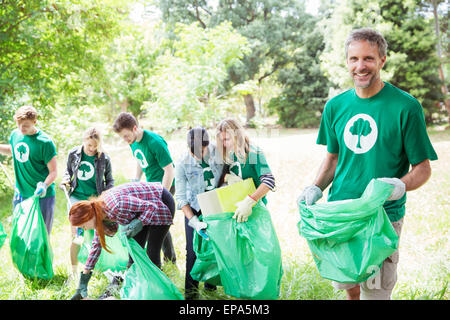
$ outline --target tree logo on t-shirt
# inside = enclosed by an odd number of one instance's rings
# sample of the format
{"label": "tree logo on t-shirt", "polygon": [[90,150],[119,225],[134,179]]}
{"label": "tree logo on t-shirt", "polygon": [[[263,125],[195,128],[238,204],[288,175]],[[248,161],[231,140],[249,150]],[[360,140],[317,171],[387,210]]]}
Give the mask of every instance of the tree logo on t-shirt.
{"label": "tree logo on t-shirt", "polygon": [[373,118],[366,114],[359,114],[354,116],[348,121],[344,130],[344,141],[347,147],[355,153],[360,154],[368,152],[374,145],[377,139],[378,131],[376,123]]}
{"label": "tree logo on t-shirt", "polygon": [[148,163],[143,153],[140,149],[136,149],[134,152],[134,157],[136,158],[140,165],[142,169],[145,169],[148,165]]}
{"label": "tree logo on t-shirt", "polygon": [[78,171],[77,176],[79,180],[85,181],[91,179],[94,175],[95,172],[92,164],[86,161],[81,161],[80,166],[78,169]]}
{"label": "tree logo on t-shirt", "polygon": [[236,162],[231,163],[229,167],[229,168],[230,173],[234,173],[237,176],[241,178],[242,178],[242,171],[240,163],[238,161],[234,161]]}
{"label": "tree logo on t-shirt", "polygon": [[14,149],[15,155],[16,160],[23,163],[29,160],[29,148],[27,144],[23,142],[21,142],[17,144]]}

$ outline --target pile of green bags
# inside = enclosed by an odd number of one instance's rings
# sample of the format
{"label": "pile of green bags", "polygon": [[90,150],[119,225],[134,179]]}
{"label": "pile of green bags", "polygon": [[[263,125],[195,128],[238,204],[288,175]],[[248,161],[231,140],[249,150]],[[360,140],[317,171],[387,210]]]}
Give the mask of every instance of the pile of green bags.
{"label": "pile of green bags", "polygon": [[53,255],[49,241],[47,232],[40,209],[39,202],[39,197],[33,196],[16,205],[13,216],[12,228],[10,238],[10,246],[12,259],[13,263],[16,267],[25,277],[33,279],[37,278],[47,280],[53,278],[53,267],[52,269]]}
{"label": "pile of green bags", "polygon": [[362,196],[358,199],[336,201],[308,206],[304,203],[299,204],[300,220],[298,227],[299,232],[307,241],[317,267],[322,277],[342,283],[360,283],[375,275],[379,270],[384,260],[396,250],[398,245],[398,237],[383,207],[384,202],[391,194],[393,186],[373,178],[366,188]]}
{"label": "pile of green bags", "polygon": [[124,281],[120,293],[121,299],[126,300],[184,300],[183,296],[169,278],[157,267],[150,260],[146,252],[134,239],[128,238],[119,230],[119,237],[125,247],[126,247],[134,262],[126,272]]}
{"label": "pile of green bags", "polygon": [[[113,237],[105,236],[105,240],[107,247],[112,253],[107,252],[106,250],[102,250],[94,269],[101,272],[108,270],[115,271],[121,271],[126,270],[127,264],[129,259],[128,254],[127,248],[123,245],[119,238],[117,233]],[[86,264],[87,259],[91,248],[91,244],[94,236],[95,230],[90,229],[84,231],[84,238],[83,243],[80,248],[78,255],[78,259],[80,263]]]}
{"label": "pile of green bags", "polygon": [[194,236],[194,246],[197,256],[191,275],[195,280],[208,282],[212,284],[222,284],[225,293],[235,297],[247,299],[259,299],[264,300],[275,299],[279,298],[281,278],[283,274],[281,252],[278,239],[272,224],[269,211],[260,200],[253,209],[252,213],[247,222],[238,223],[232,218],[235,213],[231,212],[210,215],[203,218],[208,225],[207,232],[210,238],[209,243],[203,240],[199,245],[199,236]]}

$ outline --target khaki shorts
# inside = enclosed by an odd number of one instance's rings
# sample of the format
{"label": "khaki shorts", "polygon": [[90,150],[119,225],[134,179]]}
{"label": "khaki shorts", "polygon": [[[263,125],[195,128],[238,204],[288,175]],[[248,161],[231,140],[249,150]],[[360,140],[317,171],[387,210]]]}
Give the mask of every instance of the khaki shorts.
{"label": "khaki shorts", "polygon": [[[365,300],[389,300],[397,280],[397,267],[399,259],[399,249],[398,249],[385,259],[382,265],[380,272],[374,277],[362,283],[341,283],[333,281],[332,282],[333,287],[339,290],[347,290],[360,285],[361,289],[360,299]],[[403,223],[403,218],[395,222],[391,222],[397,234],[400,238],[401,231]]]}

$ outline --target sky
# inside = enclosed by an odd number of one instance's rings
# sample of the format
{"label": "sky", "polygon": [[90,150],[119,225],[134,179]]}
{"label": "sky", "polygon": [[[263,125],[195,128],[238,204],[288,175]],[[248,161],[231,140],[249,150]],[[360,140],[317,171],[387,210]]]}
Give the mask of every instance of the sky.
{"label": "sky", "polygon": [[312,15],[316,15],[318,13],[318,9],[320,5],[320,1],[316,0],[305,0],[305,6],[306,12]]}
{"label": "sky", "polygon": [[[315,15],[318,13],[318,9],[320,5],[320,1],[318,0],[304,0],[305,2],[306,12]],[[144,10],[144,5],[141,3],[137,3],[132,11],[130,15],[133,21],[139,21],[142,19]],[[150,12],[146,12],[147,17],[147,19],[149,14],[152,14]],[[211,4],[215,2],[215,0],[211,0]]]}

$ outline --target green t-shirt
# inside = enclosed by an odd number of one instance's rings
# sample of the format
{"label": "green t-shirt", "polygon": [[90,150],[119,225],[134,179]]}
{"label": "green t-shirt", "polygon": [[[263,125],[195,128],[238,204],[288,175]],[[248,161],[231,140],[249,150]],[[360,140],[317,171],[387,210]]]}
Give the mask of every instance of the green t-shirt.
{"label": "green t-shirt", "polygon": [[[359,198],[372,178],[389,177],[402,178],[409,170],[410,164],[417,164],[426,159],[436,160],[437,156],[432,146],[426,130],[422,106],[414,97],[386,82],[383,89],[374,96],[366,99],[359,98],[353,88],[333,98],[327,102],[322,117],[317,140],[317,144],[327,145],[327,152],[339,154],[335,175],[328,196],[328,201],[332,201]],[[401,199],[394,201],[387,201],[384,207],[391,221],[397,221],[403,217],[405,213],[406,194]]]}
{"label": "green t-shirt", "polygon": [[143,138],[138,143],[137,141],[130,145],[134,156],[139,163],[146,177],[147,182],[162,182],[164,171],[162,168],[173,162],[168,149],[166,141],[159,135],[144,129]]}
{"label": "green t-shirt", "polygon": [[92,156],[86,155],[83,150],[80,165],[78,169],[77,176],[77,186],[73,192],[72,196],[80,200],[86,200],[93,196],[97,196],[97,192],[95,170],[95,159],[96,155]]}
{"label": "green t-shirt", "polygon": [[[10,136],[9,142],[12,148],[14,166],[16,182],[16,186],[23,198],[28,198],[33,196],[38,182],[44,182],[49,173],[47,163],[57,154],[55,145],[49,136],[39,129],[34,135],[23,135],[19,129],[14,129]],[[55,196],[55,186],[53,182],[47,189],[46,197]]]}
{"label": "green t-shirt", "polygon": [[[248,178],[252,178],[256,188],[258,188],[261,183],[260,176],[267,174],[271,174],[271,171],[267,162],[264,154],[260,148],[251,145],[245,164],[240,163],[237,158],[235,154],[231,155],[234,162],[230,165],[230,172],[232,172],[244,180]],[[261,200],[267,205],[267,200],[265,196]]]}

